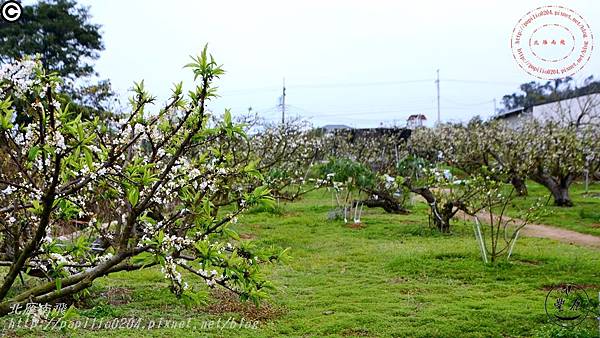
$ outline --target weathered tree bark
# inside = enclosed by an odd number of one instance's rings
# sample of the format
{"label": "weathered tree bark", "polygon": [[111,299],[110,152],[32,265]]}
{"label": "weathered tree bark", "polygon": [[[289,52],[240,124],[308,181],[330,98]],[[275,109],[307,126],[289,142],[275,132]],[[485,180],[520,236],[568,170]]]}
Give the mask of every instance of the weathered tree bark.
{"label": "weathered tree bark", "polygon": [[116,272],[138,270],[156,265],[156,263],[144,264],[128,264],[127,259],[136,254],[146,250],[143,248],[136,248],[127,252],[119,253],[106,261],[87,271],[61,279],[62,288],[57,290],[55,281],[51,281],[34,288],[30,289],[0,303],[0,317],[7,315],[15,305],[25,306],[26,303],[33,302],[42,304],[54,301],[63,297],[72,295],[91,286],[94,280],[100,277]]}
{"label": "weathered tree bark", "polygon": [[517,176],[513,176],[512,175],[510,184],[511,183],[515,189],[516,195],[519,196],[527,196],[528,194],[528,190],[524,180],[521,178]]}
{"label": "weathered tree bark", "polygon": [[383,208],[386,212],[390,213],[399,214],[403,214],[407,213],[407,210],[403,208],[401,204],[397,203],[397,202],[386,199],[372,199],[356,201],[353,203],[357,204],[361,203],[370,208],[375,208],[379,207]]}
{"label": "weathered tree bark", "polygon": [[547,188],[552,194],[554,201],[554,205],[564,207],[572,207],[573,203],[569,195],[569,188],[572,182],[572,175],[568,174],[568,175],[559,179],[558,180],[548,175],[536,175],[531,178],[538,183],[541,184]]}
{"label": "weathered tree bark", "polygon": [[438,229],[443,233],[449,233],[450,231],[450,221],[456,212],[453,212],[454,206],[452,202],[447,202],[442,205],[439,211],[440,213],[440,219],[438,223]]}
{"label": "weathered tree bark", "polygon": [[566,207],[572,207],[573,205],[572,200],[570,199],[568,187],[562,186],[563,185],[558,185],[555,187],[551,188],[551,191],[553,195],[554,200],[554,204],[557,206]]}

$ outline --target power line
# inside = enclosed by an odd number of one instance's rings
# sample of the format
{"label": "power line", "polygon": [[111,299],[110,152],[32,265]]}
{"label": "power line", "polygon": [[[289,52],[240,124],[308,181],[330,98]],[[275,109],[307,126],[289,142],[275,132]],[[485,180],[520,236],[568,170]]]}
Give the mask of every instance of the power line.
{"label": "power line", "polygon": [[488,100],[480,102],[474,103],[464,103],[455,101],[451,99],[445,98],[443,98],[444,101],[449,102],[456,105],[468,107],[471,106],[478,106],[491,103],[495,101],[493,100]]}
{"label": "power line", "polygon": [[520,84],[521,83],[511,82],[490,81],[476,80],[471,80],[451,79],[442,79],[442,81],[451,82],[461,83],[470,84],[478,84],[499,85],[515,85],[519,86]]}
{"label": "power line", "polygon": [[[279,104],[272,108],[263,110],[258,109],[255,111],[270,115],[274,112],[281,111],[281,120],[284,124],[286,112],[290,106],[294,110],[300,110],[310,114],[315,114],[320,117],[343,117],[355,115],[382,114],[411,114],[418,110],[425,110],[430,111],[434,109],[434,104],[428,98],[427,102],[431,102],[432,106],[405,108],[400,109],[357,111],[355,109],[348,111],[324,111],[317,113],[312,113],[300,107],[286,105],[286,89],[328,89],[341,88],[364,87],[387,86],[422,83],[430,83],[433,81],[436,85],[436,96],[435,100],[437,104],[437,124],[441,123],[441,99],[440,86],[441,82],[445,82],[478,85],[518,85],[517,83],[496,81],[457,79],[446,79],[440,78],[439,69],[436,69],[436,79],[422,79],[391,81],[340,83],[310,84],[303,84],[286,86],[284,78],[281,89],[282,93]],[[446,102],[450,102],[451,106],[444,108],[450,110],[456,110],[488,104],[494,102],[495,107],[495,100],[490,100],[474,103],[462,103],[446,98],[442,98]],[[262,87],[227,91],[223,92],[228,95],[236,95],[264,91],[274,91],[277,87]],[[411,109],[407,112],[405,109]]]}
{"label": "power line", "polygon": [[[286,88],[293,89],[314,89],[337,88],[362,87],[381,86],[385,86],[431,82],[434,79],[422,79],[420,80],[390,81],[369,82],[359,83],[340,83],[318,84],[310,84],[291,85]],[[279,89],[282,87],[275,87],[271,86],[269,87],[262,87],[243,89],[237,89],[224,91],[222,94],[231,96],[236,95],[250,94],[251,93],[265,91],[274,91]]]}
{"label": "power line", "polygon": [[278,91],[281,87],[276,87],[271,86],[267,87],[262,87],[243,89],[236,89],[223,91],[222,94],[225,95],[231,96],[238,95],[243,95],[252,94],[258,92],[274,91]]}
{"label": "power line", "polygon": [[372,82],[358,83],[342,83],[334,84],[300,85],[290,86],[289,88],[311,89],[328,88],[336,88],[359,87],[381,86],[396,85],[404,84],[425,83],[429,83],[434,79],[422,79],[420,80],[391,81]]}
{"label": "power line", "polygon": [[[421,83],[429,83],[432,81],[449,82],[469,84],[505,85],[513,85],[517,86],[521,83],[513,82],[491,81],[479,80],[457,79],[441,79],[437,78],[394,81],[360,82],[348,83],[308,84],[290,85],[286,88],[293,89],[314,89],[337,88],[362,87],[386,86]],[[241,95],[264,91],[276,91],[282,87],[271,86],[266,87],[262,87],[242,89],[227,90],[222,93],[224,95]]]}
{"label": "power line", "polygon": [[293,108],[291,109],[287,109],[290,111],[294,110],[298,110],[308,113],[313,113],[309,111],[301,107],[300,107],[293,105],[287,105],[288,108]]}
{"label": "power line", "polygon": [[[428,97],[423,97],[411,99],[402,99],[395,103],[352,103],[351,106],[357,109],[361,108],[366,109],[370,109],[374,108],[381,109],[390,108],[390,107],[394,108],[399,106],[399,104],[405,105],[420,104],[435,104],[435,98],[432,96]],[[331,108],[336,110],[342,108],[340,109],[345,109],[349,107],[349,104],[342,105],[318,104],[319,109],[324,108]],[[311,106],[315,103],[310,103]]]}
{"label": "power line", "polygon": [[390,110],[368,111],[362,111],[358,112],[354,111],[350,112],[325,112],[321,113],[311,112],[309,113],[315,114],[319,117],[340,117],[357,115],[380,114],[398,113],[403,114],[414,114],[415,110],[421,110],[429,108],[434,108],[432,107],[426,107],[422,108],[417,108],[402,110]]}

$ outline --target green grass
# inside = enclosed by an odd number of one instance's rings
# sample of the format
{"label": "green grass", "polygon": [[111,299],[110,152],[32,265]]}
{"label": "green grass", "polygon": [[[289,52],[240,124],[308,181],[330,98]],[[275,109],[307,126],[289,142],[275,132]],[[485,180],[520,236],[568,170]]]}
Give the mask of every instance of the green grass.
{"label": "green grass", "polygon": [[[237,227],[240,233],[254,235],[258,244],[291,247],[292,260],[288,264],[266,268],[265,272],[278,288],[268,305],[280,310],[275,318],[263,321],[257,329],[199,329],[206,319],[225,320],[231,316],[240,319],[240,313],[207,314],[205,306],[190,306],[172,296],[159,269],[116,274],[98,281],[93,292],[101,295],[110,290],[129,290],[120,304],[109,305],[106,300],[115,296],[101,296],[86,309],[78,310],[80,317],[104,319],[135,317],[145,322],[162,318],[190,321],[197,328],[138,330],[86,330],[68,331],[66,335],[90,337],[122,336],[191,337],[203,336],[226,337],[236,336],[257,337],[335,337],[358,336],[381,337],[498,337],[565,336],[598,337],[598,323],[590,317],[575,330],[564,330],[549,322],[544,311],[544,301],[550,286],[568,282],[585,285],[591,298],[596,299],[600,290],[600,260],[598,251],[543,239],[521,238],[517,243],[512,261],[486,267],[481,261],[470,224],[456,223],[452,236],[443,236],[428,230],[426,207],[419,203],[410,215],[389,215],[378,209],[367,209],[363,216],[364,227],[356,229],[326,220],[332,197],[323,192],[315,192],[302,201],[284,206],[283,213],[253,212],[243,217]],[[62,336],[60,330],[34,331],[22,330],[17,333],[32,336]]]}
{"label": "green grass", "polygon": [[[551,225],[584,233],[600,236],[600,184],[590,184],[589,188],[589,192],[586,196],[583,183],[579,182],[574,182],[570,189],[570,196],[574,204],[574,207],[557,207],[553,205],[553,200],[549,199],[549,204],[547,208],[549,214],[541,218],[538,222],[544,224]],[[546,202],[550,194],[546,188],[538,184],[532,182],[528,182],[529,195],[526,197],[516,197],[515,204],[520,207],[529,207],[536,199],[541,198]],[[509,215],[515,213],[509,211]]]}

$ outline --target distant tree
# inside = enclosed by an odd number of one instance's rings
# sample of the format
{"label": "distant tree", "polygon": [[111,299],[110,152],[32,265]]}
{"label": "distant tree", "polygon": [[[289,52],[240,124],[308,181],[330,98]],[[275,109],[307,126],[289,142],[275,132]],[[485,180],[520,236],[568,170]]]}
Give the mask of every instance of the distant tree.
{"label": "distant tree", "polygon": [[73,110],[81,113],[84,117],[97,116],[105,116],[116,113],[114,110],[116,108],[117,95],[113,89],[110,80],[106,79],[107,80],[100,80],[96,83],[91,82],[74,89],[69,95],[73,101]]}
{"label": "distant tree", "polygon": [[[93,116],[105,116],[111,110],[115,95],[108,80],[102,80],[95,83],[88,78],[83,82],[74,80],[96,75],[91,62],[99,57],[98,52],[103,49],[100,32],[100,25],[90,23],[89,9],[78,5],[74,0],[44,0],[32,5],[23,7],[23,13],[21,19],[15,23],[6,23],[0,22],[0,63],[7,64],[15,62],[26,57],[39,58],[45,71],[58,73],[61,78],[65,79],[57,95],[66,96],[72,103],[71,108],[74,112],[81,113],[84,120]],[[14,102],[15,111],[22,112],[28,108],[21,106],[20,102]],[[26,121],[29,117],[19,114],[17,121]]]}
{"label": "distant tree", "polygon": [[526,107],[535,104],[543,102],[551,94],[552,90],[550,87],[550,81],[545,84],[540,84],[536,82],[532,81],[532,82],[522,84],[520,87],[521,91],[525,94],[518,93],[514,93],[507,95],[503,96],[502,102],[505,107],[505,109],[509,110],[514,109],[520,107]]}
{"label": "distant tree", "polygon": [[90,23],[89,8],[78,6],[74,0],[44,0],[32,5],[23,7],[23,13],[20,20],[15,23],[0,22],[0,62],[4,63],[27,56],[39,54],[43,67],[47,70],[57,72],[61,77],[74,78],[91,75],[95,72],[90,61],[99,58],[98,52],[104,49],[101,39],[100,25]]}
{"label": "distant tree", "polygon": [[520,86],[521,93],[514,93],[503,96],[502,101],[505,110],[510,110],[521,107],[526,107],[551,101],[570,98],[593,93],[600,93],[600,81],[595,81],[592,75],[584,80],[583,86],[578,86],[574,83],[574,79],[570,77],[555,79],[542,84],[534,81],[522,84]]}

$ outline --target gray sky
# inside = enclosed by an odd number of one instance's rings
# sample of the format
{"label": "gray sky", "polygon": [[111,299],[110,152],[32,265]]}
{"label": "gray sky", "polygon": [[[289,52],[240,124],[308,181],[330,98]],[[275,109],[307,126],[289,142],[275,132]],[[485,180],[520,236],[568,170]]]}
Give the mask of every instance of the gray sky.
{"label": "gray sky", "polygon": [[593,24],[600,22],[600,1],[430,1],[278,0],[228,1],[84,0],[79,3],[91,6],[93,21],[101,24],[106,49],[95,65],[103,78],[110,78],[118,91],[125,92],[136,81],[144,79],[148,89],[162,100],[166,99],[174,82],[183,80],[190,86],[192,81],[189,71],[181,67],[207,43],[218,62],[224,64],[227,73],[218,83],[222,97],[210,104],[216,113],[230,107],[234,113],[246,112],[249,106],[267,119],[281,119],[276,107],[281,91],[282,78],[286,78],[288,110],[293,114],[309,118],[316,125],[340,123],[356,126],[374,126],[395,121],[403,125],[409,114],[422,113],[433,123],[436,118],[435,72],[439,67],[441,80],[441,113],[443,121],[464,121],[477,114],[486,117],[493,112],[493,99],[518,90],[518,84],[537,79],[523,72],[513,60],[510,45],[511,32],[519,19],[532,9],[546,5],[563,5],[581,13],[596,34],[595,49],[589,64],[574,77],[580,79],[592,74],[600,78],[600,26]]}

